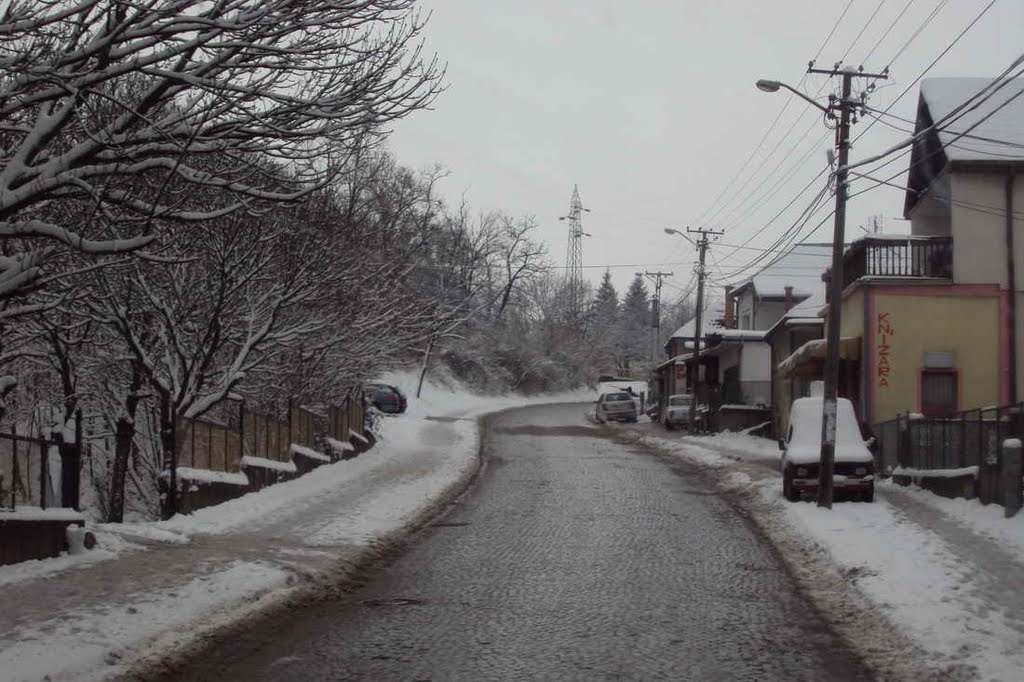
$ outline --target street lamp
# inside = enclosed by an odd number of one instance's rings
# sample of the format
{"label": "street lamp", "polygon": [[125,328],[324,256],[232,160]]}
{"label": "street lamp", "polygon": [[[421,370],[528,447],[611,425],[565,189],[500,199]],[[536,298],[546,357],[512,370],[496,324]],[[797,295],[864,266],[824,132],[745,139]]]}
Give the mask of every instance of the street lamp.
{"label": "street lamp", "polygon": [[772,80],[762,79],[754,83],[758,89],[764,92],[772,93],[776,92],[781,88],[789,91],[811,104],[828,115],[832,116],[831,110],[807,95],[783,82]]}

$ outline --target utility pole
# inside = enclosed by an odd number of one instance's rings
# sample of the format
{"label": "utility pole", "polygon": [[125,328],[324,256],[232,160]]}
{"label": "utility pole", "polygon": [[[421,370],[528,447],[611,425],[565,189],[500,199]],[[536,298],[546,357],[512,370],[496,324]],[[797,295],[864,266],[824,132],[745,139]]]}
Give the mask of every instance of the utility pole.
{"label": "utility pole", "polygon": [[654,272],[644,271],[643,273],[637,272],[637,276],[645,276],[650,279],[655,283],[655,292],[652,301],[651,316],[651,326],[654,330],[654,338],[652,344],[652,351],[651,362],[652,366],[656,363],[658,343],[660,339],[660,297],[663,278],[673,276],[674,272]]}
{"label": "utility pole", "polygon": [[699,399],[700,375],[700,343],[702,336],[702,328],[704,284],[706,278],[705,259],[709,244],[708,235],[723,235],[723,231],[714,231],[701,228],[694,229],[687,227],[687,233],[696,233],[701,236],[696,243],[699,253],[699,262],[697,267],[698,285],[693,357],[694,361],[694,376],[692,380],[693,389],[691,398],[689,420],[689,429],[692,434],[696,429],[696,417],[697,403]]}
{"label": "utility pole", "polygon": [[569,220],[569,229],[566,268],[566,280],[568,292],[568,299],[569,313],[572,320],[578,324],[582,315],[583,293],[582,254],[582,236],[588,236],[583,232],[581,218],[582,212],[590,212],[582,204],[578,190],[578,186],[574,185],[568,215],[560,217],[560,221]]}
{"label": "utility pole", "polygon": [[828,285],[829,303],[826,358],[824,368],[824,384],[822,428],[817,506],[831,509],[833,500],[833,478],[836,440],[841,305],[844,286],[843,261],[845,246],[845,217],[847,194],[850,119],[858,109],[862,109],[866,102],[866,92],[858,99],[851,98],[853,77],[884,79],[888,74],[868,74],[861,70],[841,69],[838,63],[832,70],[808,68],[808,72],[842,77],[841,95],[838,99],[831,95],[827,114],[834,119],[835,110],[839,110],[839,124],[837,130],[838,163],[835,175],[835,189],[836,203],[834,223],[832,263]]}

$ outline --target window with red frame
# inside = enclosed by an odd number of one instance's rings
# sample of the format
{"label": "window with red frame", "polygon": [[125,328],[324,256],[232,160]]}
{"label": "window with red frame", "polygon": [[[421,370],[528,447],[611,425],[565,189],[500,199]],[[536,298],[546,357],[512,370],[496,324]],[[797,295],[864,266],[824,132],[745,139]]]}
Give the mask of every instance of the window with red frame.
{"label": "window with red frame", "polygon": [[921,412],[927,416],[948,416],[956,413],[959,405],[958,396],[958,372],[954,369],[924,369],[921,373]]}

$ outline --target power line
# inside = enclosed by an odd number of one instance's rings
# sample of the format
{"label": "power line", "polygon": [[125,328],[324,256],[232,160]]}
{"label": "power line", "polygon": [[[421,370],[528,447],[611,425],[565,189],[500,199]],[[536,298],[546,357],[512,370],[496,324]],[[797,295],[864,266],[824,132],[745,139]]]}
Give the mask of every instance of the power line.
{"label": "power line", "polygon": [[[782,107],[753,150],[737,171],[705,210],[697,218],[697,223],[705,223],[708,214],[734,184],[760,150],[788,107],[794,101],[787,98]],[[847,4],[820,45],[812,61],[816,61],[838,28],[853,4],[853,0],[848,0]],[[801,87],[809,75],[805,71],[797,87]]]}

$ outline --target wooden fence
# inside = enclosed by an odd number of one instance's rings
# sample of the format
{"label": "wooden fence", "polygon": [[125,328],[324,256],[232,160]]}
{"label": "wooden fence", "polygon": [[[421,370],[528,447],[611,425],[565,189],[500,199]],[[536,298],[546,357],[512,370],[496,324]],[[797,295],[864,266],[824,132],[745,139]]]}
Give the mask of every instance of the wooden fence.
{"label": "wooden fence", "polygon": [[228,423],[220,423],[204,419],[180,419],[176,425],[178,461],[177,466],[224,472],[238,472],[243,456],[255,457],[280,462],[291,462],[291,443],[315,449],[321,435],[347,442],[357,424],[360,434],[366,417],[360,392],[347,400],[340,406],[328,406],[326,418],[306,408],[289,405],[287,419],[282,419],[246,410],[244,405],[239,407],[237,416]]}

